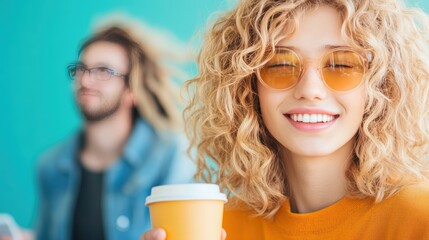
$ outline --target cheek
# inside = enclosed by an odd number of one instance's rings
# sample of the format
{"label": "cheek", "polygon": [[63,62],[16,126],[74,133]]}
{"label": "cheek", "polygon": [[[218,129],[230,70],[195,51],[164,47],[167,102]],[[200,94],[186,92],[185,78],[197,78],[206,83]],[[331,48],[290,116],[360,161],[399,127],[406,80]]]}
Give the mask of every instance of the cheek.
{"label": "cheek", "polygon": [[350,120],[356,123],[354,124],[356,125],[361,125],[365,109],[365,105],[367,100],[367,95],[364,89],[362,88],[361,88],[356,91],[345,95],[339,98],[340,101],[344,108],[345,108]]}
{"label": "cheek", "polygon": [[367,99],[367,95],[366,91],[362,88],[361,90],[356,93],[356,96],[353,96],[354,100],[353,102],[354,102],[357,113],[358,114],[360,115],[360,118],[362,118],[364,113],[366,103]]}
{"label": "cheek", "polygon": [[281,120],[282,114],[281,110],[281,106],[285,101],[285,93],[279,93],[271,91],[265,88],[258,85],[258,95],[262,117],[264,123],[267,127],[269,129],[275,128],[277,120]]}
{"label": "cheek", "polygon": [[[126,85],[120,82],[116,82],[111,84],[107,84],[102,88],[102,92],[104,92],[106,96],[118,96],[122,94],[126,89]],[[115,80],[117,80],[116,78]]]}
{"label": "cheek", "polygon": [[270,114],[272,105],[273,107],[274,105],[274,101],[268,91],[263,87],[261,87],[258,83],[258,95],[260,106],[261,113],[265,124],[266,124],[266,119]]}

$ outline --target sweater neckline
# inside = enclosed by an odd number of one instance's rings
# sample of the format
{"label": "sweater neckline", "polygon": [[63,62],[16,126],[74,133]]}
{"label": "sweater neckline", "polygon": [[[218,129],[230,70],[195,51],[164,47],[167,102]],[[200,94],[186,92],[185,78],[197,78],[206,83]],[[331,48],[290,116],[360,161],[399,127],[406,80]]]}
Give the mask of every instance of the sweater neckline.
{"label": "sweater neckline", "polygon": [[290,235],[307,233],[308,234],[325,232],[351,221],[359,215],[364,213],[373,206],[373,201],[371,198],[359,199],[349,197],[345,197],[327,207],[310,213],[291,213],[290,201],[288,200],[284,203],[277,213],[274,219],[275,224]]}

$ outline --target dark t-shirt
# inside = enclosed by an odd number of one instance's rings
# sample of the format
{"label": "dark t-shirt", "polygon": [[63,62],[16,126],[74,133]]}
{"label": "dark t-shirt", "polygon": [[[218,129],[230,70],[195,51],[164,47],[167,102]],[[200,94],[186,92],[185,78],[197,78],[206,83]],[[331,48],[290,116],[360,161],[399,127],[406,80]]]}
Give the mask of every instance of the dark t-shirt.
{"label": "dark t-shirt", "polygon": [[103,188],[104,172],[91,172],[82,165],[80,160],[77,161],[81,171],[80,183],[72,221],[72,240],[104,240],[105,238],[103,220],[103,196],[102,198]]}

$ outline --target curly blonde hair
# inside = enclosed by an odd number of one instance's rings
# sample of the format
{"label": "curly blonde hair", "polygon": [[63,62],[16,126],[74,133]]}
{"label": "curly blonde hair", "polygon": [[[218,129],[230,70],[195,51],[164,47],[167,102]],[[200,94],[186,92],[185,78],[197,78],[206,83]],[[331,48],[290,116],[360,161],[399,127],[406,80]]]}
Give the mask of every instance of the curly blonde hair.
{"label": "curly blonde hair", "polygon": [[365,78],[365,87],[368,93],[363,121],[357,133],[354,157],[347,172],[349,193],[353,197],[373,197],[377,202],[392,195],[407,185],[428,180],[429,118],[429,19],[421,10],[409,8],[397,0],[290,0],[286,1],[266,0],[242,0],[236,8],[220,16],[208,32],[199,59],[199,75],[186,84],[192,95],[189,106],[185,109],[186,129],[192,145],[197,151],[198,172],[196,176],[206,181],[218,183],[236,198],[255,211],[258,216],[273,217],[288,195],[287,177],[279,153],[279,145],[265,127],[261,117],[257,92],[255,71],[266,63],[271,56],[266,54],[274,49],[277,43],[295,32],[299,25],[299,16],[322,5],[328,5],[337,9],[343,20],[342,35],[353,48],[372,53],[373,57]]}

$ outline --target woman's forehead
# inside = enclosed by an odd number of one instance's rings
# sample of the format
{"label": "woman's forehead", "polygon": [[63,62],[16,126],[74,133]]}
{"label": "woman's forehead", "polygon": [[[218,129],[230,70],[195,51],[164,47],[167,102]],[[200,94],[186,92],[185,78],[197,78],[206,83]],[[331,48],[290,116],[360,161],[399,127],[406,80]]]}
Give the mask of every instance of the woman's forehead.
{"label": "woman's forehead", "polygon": [[[333,7],[322,5],[299,16],[298,21],[298,25],[293,34],[281,40],[276,46],[283,46],[297,49],[304,54],[319,53],[335,46],[348,46],[342,35],[341,30],[343,22],[340,13]],[[288,35],[288,28],[283,31]]]}

